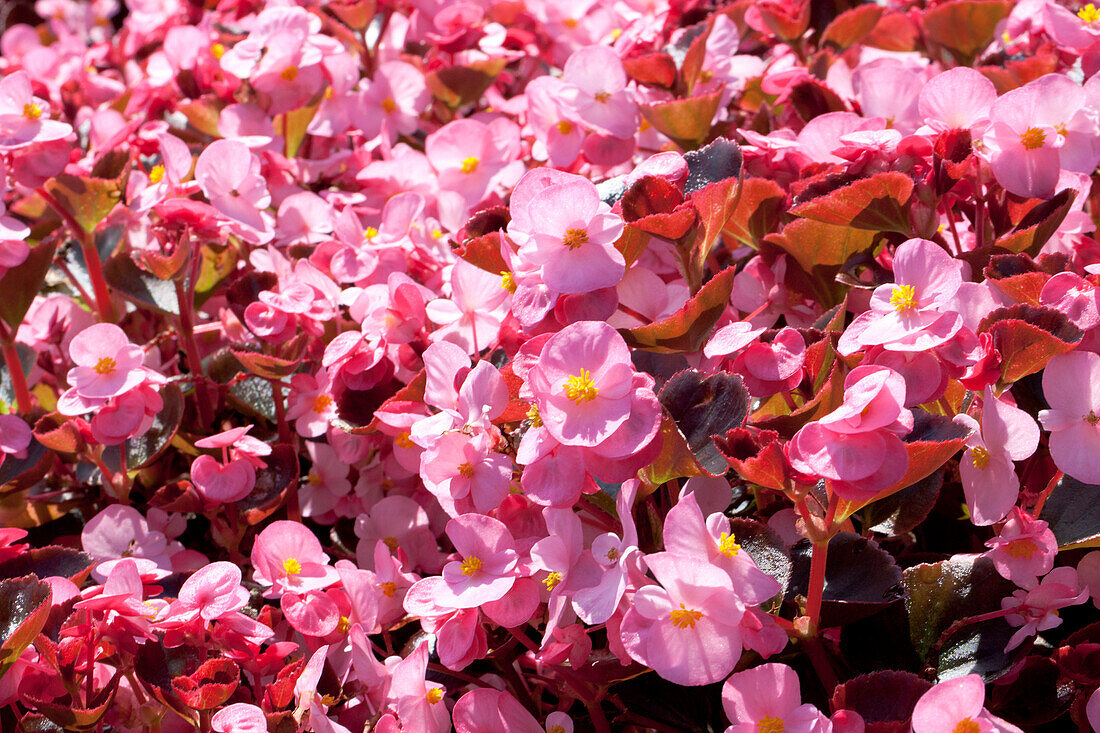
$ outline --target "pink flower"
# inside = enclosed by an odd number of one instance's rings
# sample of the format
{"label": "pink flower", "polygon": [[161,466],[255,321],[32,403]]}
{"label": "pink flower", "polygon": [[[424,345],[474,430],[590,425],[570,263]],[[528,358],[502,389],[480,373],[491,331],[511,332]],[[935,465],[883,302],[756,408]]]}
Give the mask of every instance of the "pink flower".
{"label": "pink flower", "polygon": [[337,571],[328,565],[328,559],[316,537],[302,523],[286,520],[280,520],[271,523],[257,535],[251,554],[251,560],[254,568],[253,579],[262,586],[270,586],[264,597],[276,598],[287,592],[301,593],[306,591],[328,587],[340,580]]}
{"label": "pink flower", "polygon": [[67,380],[80,397],[95,399],[104,399],[118,396],[135,388],[146,379],[146,371],[143,367],[144,353],[142,348],[131,343],[122,329],[113,324],[102,323],[91,326],[80,332],[70,343],[69,354],[76,366],[67,373]]}
{"label": "pink flower", "polygon": [[594,447],[614,436],[619,427],[631,420],[631,435],[622,437],[624,444],[640,447],[635,437],[652,435],[651,430],[660,420],[659,406],[640,398],[639,392],[652,391],[644,382],[637,385],[628,347],[620,335],[606,323],[587,321],[572,324],[550,337],[527,375],[527,381],[533,392],[540,420],[555,440],[566,445]]}
{"label": "pink flower", "polygon": [[746,387],[753,396],[763,398],[781,392],[786,392],[798,386],[802,379],[806,348],[804,338],[792,328],[782,328],[769,344],[756,340],[733,361],[732,371],[742,376]]}
{"label": "pink flower", "polygon": [[326,368],[321,368],[316,377],[306,374],[296,374],[291,380],[291,390],[288,398],[287,411],[287,420],[294,420],[297,432],[304,437],[318,437],[324,434],[330,423],[337,415],[337,408],[331,392],[332,384]]}
{"label": "pink flower", "polygon": [[939,682],[923,694],[914,707],[911,722],[913,733],[955,733],[959,731],[974,731],[980,733],[1022,733],[1019,728],[991,714],[984,708],[985,686],[980,676],[976,673]]}
{"label": "pink flower", "polygon": [[1075,568],[1063,566],[1056,568],[1046,575],[1039,584],[1029,590],[1023,589],[1015,591],[1012,596],[1001,600],[1002,610],[1010,611],[1005,620],[1014,627],[1020,627],[1012,636],[1005,648],[1006,653],[1017,647],[1026,639],[1041,632],[1058,626],[1063,622],[1057,611],[1063,607],[1084,603],[1088,598],[1088,589],[1080,589]]}
{"label": "pink flower", "polygon": [[947,342],[962,326],[962,318],[953,309],[953,300],[962,282],[960,264],[938,245],[928,240],[911,239],[898,246],[892,261],[896,283],[881,285],[873,291],[870,310],[857,317],[842,336],[837,350],[843,355],[853,354],[864,346],[883,345],[887,350],[908,351],[923,351]]}
{"label": "pink flower", "polygon": [[243,703],[232,703],[216,712],[211,719],[211,727],[217,733],[264,733],[268,730],[267,721],[262,709],[254,705]]}
{"label": "pink flower", "polygon": [[1100,551],[1094,551],[1085,555],[1078,564],[1077,569],[1080,582],[1088,591],[1093,601],[1093,605],[1100,609]]}
{"label": "pink flower", "polygon": [[993,102],[990,111],[990,125],[983,140],[991,153],[991,168],[999,183],[1007,190],[1020,196],[1050,198],[1054,194],[1062,170],[1088,173],[1095,169],[1100,154],[1095,147],[1094,140],[1100,126],[1096,110],[1086,104],[1085,90],[1062,74],[1049,74],[1006,93]]}
{"label": "pink flower", "polygon": [[367,139],[372,139],[382,132],[391,144],[402,134],[408,135],[416,131],[419,116],[426,108],[431,98],[422,72],[412,65],[402,61],[389,61],[379,66],[368,86],[359,96],[359,103],[354,110],[354,123],[364,134]]}
{"label": "pink flower", "polygon": [[218,503],[226,503],[238,501],[250,493],[255,484],[255,468],[245,460],[233,460],[223,464],[210,455],[201,455],[192,462],[190,472],[192,481],[201,496],[211,502]]}
{"label": "pink flower", "polygon": [[0,149],[12,150],[24,147],[37,142],[47,142],[64,138],[74,132],[69,124],[49,119],[50,108],[48,102],[33,95],[29,77],[25,71],[20,70],[8,74],[0,80]]}
{"label": "pink flower", "polygon": [[480,514],[465,514],[448,521],[446,532],[462,559],[448,562],[441,573],[451,597],[439,600],[456,608],[475,608],[487,602],[499,600],[512,588],[517,576],[516,568],[518,560],[513,537],[504,524],[497,520]]}
{"label": "pink flower", "polygon": [[627,77],[618,54],[608,46],[591,46],[576,50],[566,62],[561,76],[565,84],[561,97],[579,119],[596,132],[622,139],[631,138],[638,131],[639,117],[637,105],[626,89]]}
{"label": "pink flower", "polygon": [[955,422],[975,431],[967,441],[968,449],[960,461],[960,475],[969,512],[974,523],[979,526],[992,524],[1004,518],[1017,500],[1020,484],[1012,462],[1030,457],[1039,445],[1039,430],[1034,420],[1025,412],[992,395],[990,388],[986,386],[983,397],[982,420],[980,428],[975,420],[965,415],[956,416]]}
{"label": "pink flower", "polygon": [[760,731],[782,731],[786,733],[827,733],[831,728],[828,720],[813,704],[801,704],[800,685],[797,674],[787,665],[775,663],[766,663],[731,675],[724,684],[722,690],[722,706],[731,724],[725,733],[756,733]]}
{"label": "pink flower", "polygon": [[447,512],[454,517],[469,511],[489,512],[497,507],[508,493],[512,475],[512,460],[507,456],[492,450],[493,438],[487,433],[469,436],[459,432],[447,432],[421,454],[420,474],[427,489],[433,493]]}
{"label": "pink flower", "polygon": [[508,227],[508,234],[520,244],[519,256],[541,268],[542,281],[552,290],[563,293],[578,293],[589,292],[618,284],[625,271],[625,259],[614,246],[623,231],[623,220],[601,201],[594,184],[579,176],[557,177],[555,182],[537,191],[526,203],[523,216],[517,217],[515,210],[520,205],[513,199],[513,218]]}
{"label": "pink flower", "polygon": [[487,688],[479,688],[468,692],[459,699],[453,710],[454,724],[456,733],[481,733],[486,730],[496,733],[545,733],[545,730],[521,704],[508,692]]}
{"label": "pink flower", "polygon": [[920,94],[918,105],[920,116],[929,127],[938,132],[954,129],[971,130],[987,121],[990,108],[997,97],[996,89],[991,81],[979,72],[969,67],[957,67],[941,73],[928,80]]}
{"label": "pink flower", "polygon": [[260,172],[260,163],[244,143],[234,140],[216,140],[206,147],[200,155],[195,168],[195,178],[210,204],[228,219],[241,224],[257,238],[251,241],[261,242],[270,239],[270,234],[259,235],[270,230],[270,217],[265,218],[260,212],[272,203],[266,182]]}
{"label": "pink flower", "polygon": [[451,722],[446,704],[443,700],[446,690],[439,682],[426,682],[425,677],[430,654],[429,643],[425,641],[420,643],[413,652],[389,668],[390,683],[386,698],[387,702],[395,708],[403,730],[431,733],[446,733],[450,730]]}
{"label": "pink flower", "polygon": [[1060,470],[1084,483],[1100,484],[1100,416],[1100,354],[1078,350],[1053,357],[1044,369],[1042,381],[1044,396],[1050,408],[1039,412],[1038,416],[1043,428],[1050,432],[1049,445],[1051,457]]}
{"label": "pink flower", "polygon": [[33,437],[32,430],[23,419],[16,415],[0,415],[0,466],[8,455],[12,455],[18,458],[25,458]]}
{"label": "pink flower", "polygon": [[904,476],[908,466],[908,453],[899,436],[907,434],[913,427],[912,413],[905,407],[905,386],[903,378],[891,369],[875,366],[860,366],[846,376],[844,404],[820,420],[809,423],[799,430],[787,445],[787,454],[792,467],[800,473],[830,479],[832,488],[844,498],[863,499],[894,484]]}
{"label": "pink flower", "polygon": [[677,556],[664,552],[646,556],[645,563],[661,585],[647,585],[637,590],[632,603],[623,618],[620,632],[623,644],[631,658],[653,669],[663,678],[680,685],[701,685],[719,681],[731,672],[740,657],[742,649],[739,626],[745,608],[729,576],[719,568],[702,561]]}
{"label": "pink flower", "polygon": [[1044,575],[1052,569],[1058,548],[1056,539],[1046,522],[1034,518],[1018,507],[1013,507],[1006,522],[996,537],[985,543],[991,549],[986,554],[993,562],[999,573],[1007,579],[1024,588],[1033,588],[1038,582],[1038,576]]}
{"label": "pink flower", "polygon": [[440,216],[446,222],[451,217],[457,223],[465,220],[466,214],[473,206],[481,201],[498,181],[504,185],[512,185],[522,171],[522,164],[516,160],[520,152],[518,127],[509,120],[501,118],[487,124],[471,119],[461,119],[450,122],[428,136],[425,145],[425,155],[438,175],[439,188],[446,195],[440,195],[441,206],[448,207],[449,217]]}
{"label": "pink flower", "polygon": [[441,326],[430,334],[433,342],[448,341],[461,347],[469,354],[475,354],[496,344],[504,318],[507,314],[508,291],[501,287],[500,277],[487,272],[463,260],[458,260],[452,267],[449,278],[451,293],[450,298],[437,298],[427,304],[425,314],[432,322]]}

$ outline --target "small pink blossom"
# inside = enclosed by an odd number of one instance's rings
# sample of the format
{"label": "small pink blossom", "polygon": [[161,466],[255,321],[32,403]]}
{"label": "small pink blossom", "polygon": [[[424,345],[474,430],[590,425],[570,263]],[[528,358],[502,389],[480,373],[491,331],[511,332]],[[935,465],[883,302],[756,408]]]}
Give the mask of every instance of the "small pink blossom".
{"label": "small pink blossom", "polygon": [[971,674],[940,682],[925,692],[915,705],[911,720],[913,733],[954,733],[959,730],[976,731],[983,733],[1020,733],[1018,728],[992,715],[984,708],[985,686],[980,676]]}
{"label": "small pink blossom", "polygon": [[828,719],[813,704],[801,704],[800,684],[797,674],[787,665],[775,663],[766,663],[731,675],[725,682],[722,689],[722,706],[731,724],[725,733],[756,733],[760,731],[782,730],[786,733],[826,733],[831,730]]}
{"label": "small pink blossom", "polygon": [[1050,454],[1058,468],[1079,481],[1092,484],[1100,483],[1100,428],[1097,424],[1100,411],[1100,354],[1078,350],[1055,356],[1046,365],[1042,377],[1043,393],[1050,408],[1039,412],[1038,417],[1044,429],[1050,431],[1049,442]]}
{"label": "small pink blossom", "polygon": [[1054,535],[1045,522],[1032,517],[1018,507],[1013,507],[998,535],[985,543],[991,549],[986,554],[992,561],[1000,574],[1023,588],[1033,588],[1038,582],[1038,577],[1047,574],[1053,567],[1058,545]]}
{"label": "small pink blossom", "polygon": [[1028,638],[1038,633],[1061,625],[1062,619],[1057,612],[1062,608],[1083,603],[1088,599],[1088,590],[1080,588],[1075,568],[1063,566],[1056,568],[1046,575],[1038,585],[1030,589],[1016,590],[1011,597],[1002,599],[1001,608],[1009,612],[1006,619],[1009,624],[1018,628],[1005,647],[1006,652],[1016,648]]}
{"label": "small pink blossom", "polygon": [[270,586],[264,597],[276,598],[287,592],[301,593],[306,591],[328,587],[339,580],[336,570],[328,565],[328,559],[316,537],[302,523],[286,520],[279,520],[268,525],[256,537],[251,556],[254,580],[261,585]]}
{"label": "small pink blossom", "polygon": [[100,399],[115,397],[129,391],[145,381],[146,371],[143,367],[144,354],[142,348],[131,343],[120,327],[104,323],[90,326],[75,337],[69,347],[70,357],[76,366],[68,372],[67,379],[76,393],[85,398]]}
{"label": "small pink blossom", "polygon": [[63,139],[73,132],[72,127],[66,123],[49,119],[50,107],[47,101],[34,96],[28,74],[21,70],[7,74],[0,81],[0,149],[12,150],[33,144]]}

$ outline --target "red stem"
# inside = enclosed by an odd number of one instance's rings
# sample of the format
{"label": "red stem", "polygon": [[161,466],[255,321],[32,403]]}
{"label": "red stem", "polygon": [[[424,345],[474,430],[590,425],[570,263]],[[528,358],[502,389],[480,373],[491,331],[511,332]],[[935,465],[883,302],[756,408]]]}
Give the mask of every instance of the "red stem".
{"label": "red stem", "polygon": [[15,393],[17,409],[22,414],[28,414],[32,408],[33,404],[16,346],[12,340],[10,331],[5,324],[0,323],[0,343],[2,347],[4,360],[12,380],[13,389]]}
{"label": "red stem", "polygon": [[1032,512],[1033,517],[1038,517],[1047,499],[1063,476],[1063,472],[1058,469],[1041,493],[1038,498]]}
{"label": "red stem", "polygon": [[100,318],[104,322],[115,322],[115,315],[108,288],[103,272],[102,263],[95,245],[93,233],[87,231],[48,191],[40,187],[37,192],[59,215],[66,223],[80,243],[85,262],[95,295],[96,305]]}
{"label": "red stem", "polygon": [[839,502],[834,495],[830,500],[825,519],[825,524],[827,529],[825,541],[815,541],[813,545],[809,583],[807,594],[807,607],[806,614],[810,620],[810,628],[812,635],[817,633],[821,610],[825,580],[825,573],[829,542],[833,534],[836,513]]}

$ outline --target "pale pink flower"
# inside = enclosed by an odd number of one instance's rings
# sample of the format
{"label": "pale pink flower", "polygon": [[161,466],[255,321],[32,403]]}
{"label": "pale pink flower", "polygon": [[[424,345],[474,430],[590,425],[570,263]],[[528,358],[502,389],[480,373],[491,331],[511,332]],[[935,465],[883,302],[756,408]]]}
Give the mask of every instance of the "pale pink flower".
{"label": "pale pink flower", "polygon": [[266,219],[260,212],[271,204],[271,197],[267,188],[267,184],[260,171],[260,163],[244,143],[236,140],[216,140],[206,147],[200,155],[195,168],[195,178],[210,204],[228,219],[242,224],[253,232],[260,233],[270,230],[270,217]]}
{"label": "pale pink flower", "polygon": [[315,377],[308,374],[296,374],[291,380],[291,389],[287,403],[287,420],[294,420],[297,432],[304,437],[318,437],[324,434],[330,423],[337,415],[337,407],[331,392],[332,388],[331,379],[326,369],[322,367]]}
{"label": "pale pink flower", "polygon": [[261,708],[247,703],[232,703],[216,712],[211,719],[211,727],[217,733],[265,733],[268,729],[266,718]]}
{"label": "pale pink flower", "polygon": [[775,663],[766,663],[731,675],[724,684],[722,690],[722,706],[731,724],[725,733],[756,733],[760,731],[783,731],[787,733],[826,733],[832,729],[828,720],[813,704],[801,704],[800,684],[797,674],[787,665]]}
{"label": "pale pink flower", "polygon": [[1042,427],[1050,432],[1049,445],[1051,457],[1060,470],[1084,483],[1100,484],[1100,416],[1100,354],[1078,350],[1055,356],[1046,365],[1042,377],[1043,394],[1050,409],[1040,411],[1038,415]]}
{"label": "pale pink flower", "polygon": [[48,102],[34,96],[28,74],[24,71],[20,70],[8,74],[0,80],[0,149],[13,150],[37,143],[63,139],[74,132],[69,124],[49,119],[50,108]]}
{"label": "pale pink flower", "polygon": [[742,649],[739,626],[745,607],[727,573],[709,563],[664,552],[646,556],[645,563],[661,585],[645,585],[635,592],[632,603],[623,617],[620,632],[623,644],[631,658],[653,669],[663,678],[680,685],[701,685],[719,681],[731,672],[740,657]]}
{"label": "pale pink flower", "polygon": [[482,733],[482,731],[492,731],[496,733],[545,733],[545,730],[521,704],[509,692],[488,688],[478,688],[466,693],[456,703],[453,712],[456,733]]}
{"label": "pale pink flower", "polygon": [[618,54],[608,46],[591,46],[576,50],[566,62],[561,76],[566,85],[562,91],[561,98],[585,124],[596,132],[623,139],[632,137],[638,128],[639,114],[637,106],[627,90],[627,77]]}
{"label": "pale pink flower", "polygon": [[9,454],[17,458],[25,458],[33,437],[32,429],[23,419],[16,415],[0,415],[0,466]]}
{"label": "pale pink flower", "polygon": [[1093,601],[1093,605],[1100,609],[1100,551],[1092,551],[1084,556],[1078,564],[1077,568],[1079,580],[1088,591]]}
{"label": "pale pink flower", "polygon": [[486,513],[496,508],[508,493],[512,474],[512,460],[506,455],[493,450],[494,439],[487,432],[471,436],[458,432],[446,432],[421,454],[420,474],[426,488],[434,494],[446,512],[453,516],[473,511]]}
{"label": "pale pink flower", "polygon": [[979,733],[1020,733],[1018,728],[992,715],[984,709],[985,685],[977,673],[940,682],[925,692],[917,702],[912,713],[911,724],[913,733],[954,733],[961,730],[972,731]]}
{"label": "pale pink flower", "polygon": [[465,514],[448,521],[446,532],[461,558],[448,563],[443,567],[442,576],[450,593],[450,598],[441,598],[440,602],[449,604],[456,608],[476,608],[487,602],[499,600],[510,590],[516,581],[518,556],[515,550],[515,541],[507,528],[498,520],[479,514]]}
{"label": "pale pink flower", "polygon": [[[552,290],[563,293],[578,293],[589,292],[618,284],[625,272],[625,260],[614,245],[622,233],[624,225],[623,220],[601,201],[595,185],[580,176],[569,176],[562,180],[560,176],[554,184],[544,187],[523,203],[512,202],[513,218],[508,227],[509,234],[520,243],[519,255],[530,263],[541,267],[542,280]],[[525,202],[524,217],[517,218],[514,211]]]}
{"label": "pale pink flower", "polygon": [[67,379],[76,393],[85,398],[102,399],[118,396],[135,388],[146,379],[146,371],[143,367],[144,354],[142,348],[131,343],[123,330],[114,324],[102,323],[87,328],[74,337],[69,347],[70,357],[76,366],[68,372]]}
{"label": "pale pink flower", "polygon": [[403,730],[431,733],[447,733],[451,726],[450,714],[443,699],[446,691],[441,683],[425,681],[425,676],[430,653],[427,641],[421,643],[409,655],[389,667],[390,685],[385,699],[396,711]]}
{"label": "pale pink flower", "polygon": [[956,416],[955,422],[974,431],[967,441],[968,449],[960,461],[960,475],[970,516],[976,525],[988,525],[1004,519],[1018,498],[1020,483],[1012,463],[1032,456],[1038,446],[1040,434],[1034,419],[1024,411],[994,396],[987,386],[984,392],[981,425],[967,415]]}
{"label": "pale pink flower", "polygon": [[746,387],[754,397],[764,398],[780,392],[785,392],[795,388],[802,380],[806,349],[805,341],[798,331],[791,328],[784,328],[768,343],[754,341],[734,359],[731,370],[742,377]]}
{"label": "pale pink flower", "polygon": [[425,110],[431,98],[422,72],[412,65],[402,61],[389,61],[379,66],[369,84],[359,96],[359,102],[353,113],[354,123],[369,141],[382,132],[390,143],[395,142],[400,134],[412,134],[417,128],[419,115]]}
{"label": "pale pink flower", "polygon": [[223,464],[210,455],[201,455],[192,462],[190,472],[192,481],[198,493],[210,502],[219,503],[235,502],[247,496],[255,485],[255,468],[245,460],[232,460]]}
{"label": "pale pink flower", "polygon": [[497,341],[507,311],[508,291],[501,287],[500,278],[463,260],[457,260],[451,269],[449,276],[451,294],[449,298],[438,298],[427,303],[425,311],[427,318],[440,327],[431,333],[432,342],[448,341],[462,347],[467,354],[475,354],[494,345]]}
{"label": "pale pink flower", "polygon": [[919,114],[925,124],[937,132],[958,129],[981,131],[988,119],[990,107],[997,98],[996,89],[991,81],[975,69],[960,66],[941,73],[928,80],[921,91],[918,104]]}

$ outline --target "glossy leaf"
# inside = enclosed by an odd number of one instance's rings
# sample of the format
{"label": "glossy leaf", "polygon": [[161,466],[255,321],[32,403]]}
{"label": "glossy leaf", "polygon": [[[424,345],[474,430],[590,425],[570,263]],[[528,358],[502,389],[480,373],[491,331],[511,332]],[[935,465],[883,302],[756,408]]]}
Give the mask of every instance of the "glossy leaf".
{"label": "glossy leaf", "polygon": [[854,7],[839,14],[825,29],[821,37],[821,44],[833,46],[838,49],[842,50],[859,43],[870,34],[878,23],[884,11],[883,7],[873,4],[865,4]]}
{"label": "glossy leaf", "polygon": [[680,309],[665,320],[621,332],[628,345],[636,348],[663,353],[689,353],[701,350],[709,337],[714,326],[725,310],[733,285],[734,270],[730,268],[723,271],[713,278]]}
{"label": "glossy leaf", "polygon": [[910,717],[918,699],[933,685],[912,672],[890,670],[870,673],[849,680],[836,688],[830,701],[830,706],[834,711],[849,710],[856,712],[862,717],[869,731],[908,733]]}
{"label": "glossy leaf", "polygon": [[720,90],[691,97],[652,104],[644,104],[639,107],[646,120],[656,129],[670,138],[687,151],[699,146],[708,136],[724,90]]}
{"label": "glossy leaf", "polygon": [[1100,485],[1086,484],[1070,476],[1063,476],[1059,481],[1044,504],[1039,518],[1047,522],[1057,541],[1060,549],[1075,547],[1100,547]]}
{"label": "glossy leaf", "polygon": [[31,574],[23,577],[11,578],[0,581],[0,678],[2,678],[43,627],[48,619],[52,594],[50,586]]}
{"label": "glossy leaf", "polygon": [[1001,355],[1002,381],[1008,385],[1043,369],[1052,357],[1073,350],[1081,340],[1083,334],[1064,314],[1054,309],[1020,304],[994,310],[985,317],[979,325],[978,332],[992,334],[993,345]]}
{"label": "glossy leaf", "polygon": [[868,178],[858,180],[824,195],[794,206],[790,211],[792,215],[838,226],[846,226],[874,231],[892,231],[907,235],[911,232],[908,214],[908,203],[913,190],[913,180],[905,174],[890,171],[876,174]]}

